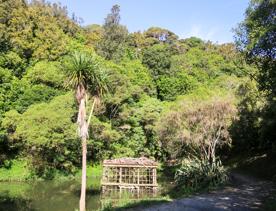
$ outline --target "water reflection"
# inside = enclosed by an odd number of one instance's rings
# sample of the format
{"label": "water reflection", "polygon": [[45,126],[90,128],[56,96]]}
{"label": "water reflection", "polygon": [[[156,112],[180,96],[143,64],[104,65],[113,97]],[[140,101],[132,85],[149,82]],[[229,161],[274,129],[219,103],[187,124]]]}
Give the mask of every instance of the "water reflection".
{"label": "water reflection", "polygon": [[[75,181],[58,182],[52,181],[45,181],[41,182],[30,183],[14,182],[4,182],[0,183],[0,210],[6,211],[10,210],[23,211],[27,210],[52,211],[73,211],[78,208],[79,198],[79,192],[80,186],[79,182]],[[87,194],[87,210],[95,210],[99,209],[101,205],[100,200],[100,195],[99,188],[89,184]],[[99,184],[99,178],[93,178],[95,182],[96,179]]]}
{"label": "water reflection", "polygon": [[[74,180],[72,181],[63,181],[65,182],[49,181],[33,182],[29,183],[25,182],[0,182],[0,211],[73,211],[77,210],[79,205],[80,187],[79,181]],[[143,194],[138,197],[130,193],[124,191],[119,195],[107,196],[101,195],[100,188],[100,178],[94,178],[88,178],[87,198],[87,210],[98,210],[106,205],[119,203],[125,200],[129,202],[134,202],[141,199],[156,197],[156,195]],[[166,191],[166,186],[164,182],[159,182],[163,185],[159,188]]]}

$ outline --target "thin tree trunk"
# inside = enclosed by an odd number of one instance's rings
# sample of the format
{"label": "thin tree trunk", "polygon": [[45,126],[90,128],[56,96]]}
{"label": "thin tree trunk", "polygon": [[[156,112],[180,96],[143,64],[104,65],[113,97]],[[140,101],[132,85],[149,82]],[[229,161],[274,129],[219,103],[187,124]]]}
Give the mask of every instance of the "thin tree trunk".
{"label": "thin tree trunk", "polygon": [[89,127],[92,115],[93,115],[94,108],[96,100],[97,99],[94,99],[91,110],[89,116],[87,123],[87,127]]}
{"label": "thin tree trunk", "polygon": [[211,153],[212,159],[212,164],[213,166],[216,161],[216,150],[215,152],[217,143],[218,142],[221,134],[221,130],[222,126],[220,126],[216,135],[217,136],[213,144]]}
{"label": "thin tree trunk", "polygon": [[90,123],[94,108],[96,100],[97,99],[94,99],[88,121],[87,123],[86,118],[86,104],[88,100],[84,87],[81,85],[77,87],[76,97],[79,103],[79,109],[77,121],[79,128],[79,135],[82,141],[82,173],[81,188],[81,192],[79,204],[80,211],[85,211],[85,207],[86,193],[86,187],[87,167],[87,146],[88,132],[88,128]]}
{"label": "thin tree trunk", "polygon": [[80,211],[85,211],[85,206],[86,190],[86,176],[87,174],[86,169],[87,153],[87,141],[85,137],[82,141],[82,177],[81,188],[80,205]]}
{"label": "thin tree trunk", "polygon": [[[80,201],[79,203],[80,207],[80,211],[85,211],[85,207],[86,191],[86,176],[87,148],[88,129],[86,121],[86,113],[85,100],[85,96],[83,96],[80,98],[79,105],[78,121],[79,129],[79,135],[81,139],[82,143],[82,172],[81,191]],[[85,94],[86,93],[82,94],[85,95]]]}

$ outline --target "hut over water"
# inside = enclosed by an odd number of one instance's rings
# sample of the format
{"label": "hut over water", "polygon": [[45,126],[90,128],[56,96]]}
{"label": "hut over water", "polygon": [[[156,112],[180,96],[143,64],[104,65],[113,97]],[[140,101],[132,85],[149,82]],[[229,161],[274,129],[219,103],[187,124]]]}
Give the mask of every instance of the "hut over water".
{"label": "hut over water", "polygon": [[104,160],[103,165],[103,172],[101,184],[102,184],[102,193],[109,195],[115,193],[126,191],[138,196],[141,194],[156,194],[158,185],[157,182],[157,163],[154,161],[145,157],[140,158],[122,158],[110,160]]}

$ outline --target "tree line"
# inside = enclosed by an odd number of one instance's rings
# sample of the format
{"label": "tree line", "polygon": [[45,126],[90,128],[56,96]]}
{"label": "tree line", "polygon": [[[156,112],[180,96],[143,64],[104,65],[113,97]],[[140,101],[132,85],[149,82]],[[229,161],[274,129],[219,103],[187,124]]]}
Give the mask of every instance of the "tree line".
{"label": "tree line", "polygon": [[[81,146],[77,132],[78,110],[81,100],[86,103],[87,113],[90,122],[87,137],[87,162],[98,163],[106,158],[147,156],[165,163],[187,159],[221,167],[220,158],[231,151],[242,151],[246,149],[252,151],[275,150],[275,32],[275,2],[270,0],[252,1],[246,11],[245,19],[236,29],[236,43],[217,44],[194,37],[182,39],[169,30],[158,27],[152,27],[144,31],[129,33],[126,27],[120,24],[120,6],[114,5],[102,25],[81,26],[77,17],[69,17],[66,7],[44,1],[2,0],[0,4],[0,167],[9,169],[15,160],[26,160],[33,177],[54,178],[57,174],[74,175],[81,166]],[[78,75],[86,84],[85,90],[89,90],[91,98],[82,98],[81,89],[76,97],[72,87],[77,85],[75,80],[68,81],[68,76],[77,63],[85,69],[88,64],[99,70],[97,74]],[[101,96],[102,91],[94,88],[106,83],[108,92]],[[196,163],[194,169],[201,168]],[[89,116],[92,106],[94,112]]]}

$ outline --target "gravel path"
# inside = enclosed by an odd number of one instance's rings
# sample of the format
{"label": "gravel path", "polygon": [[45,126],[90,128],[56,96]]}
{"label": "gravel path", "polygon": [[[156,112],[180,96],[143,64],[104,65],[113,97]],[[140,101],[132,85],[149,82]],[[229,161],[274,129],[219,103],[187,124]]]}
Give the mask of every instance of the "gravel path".
{"label": "gravel path", "polygon": [[224,188],[224,189],[211,192],[210,193],[197,195],[189,198],[179,199],[172,202],[161,204],[155,205],[151,207],[147,208],[141,208],[131,209],[137,211],[141,210],[148,211],[199,211],[203,210],[210,211],[233,210],[241,211],[242,210],[259,210],[262,204],[262,201],[268,197],[271,193],[271,192],[276,190],[270,182],[257,180],[243,175],[238,174],[234,174],[230,176],[232,177],[233,184]]}

